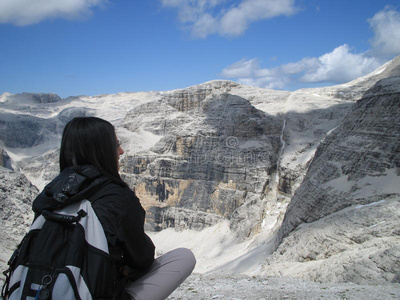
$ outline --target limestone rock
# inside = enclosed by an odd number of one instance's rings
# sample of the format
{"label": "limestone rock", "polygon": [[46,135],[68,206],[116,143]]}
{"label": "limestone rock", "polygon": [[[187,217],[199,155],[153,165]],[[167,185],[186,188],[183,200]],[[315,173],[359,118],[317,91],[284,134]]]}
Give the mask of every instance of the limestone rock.
{"label": "limestone rock", "polygon": [[61,111],[56,117],[50,118],[45,118],[24,114],[18,114],[6,112],[0,112],[0,136],[6,147],[17,148],[30,148],[56,139],[58,141],[61,134],[66,123],[74,117],[89,115],[88,111],[82,108],[68,108]]}
{"label": "limestone rock", "polygon": [[11,163],[11,160],[9,156],[5,150],[1,148],[0,149],[0,167],[9,168],[7,169],[13,170]]}
{"label": "limestone rock", "polygon": [[289,205],[275,241],[276,251],[268,260],[264,268],[266,274],[277,274],[307,278],[318,281],[332,281],[364,283],[371,282],[391,282],[400,270],[399,208],[400,194],[399,178],[400,174],[400,72],[399,63],[385,72],[392,77],[382,79],[365,92],[338,126],[322,139],[310,163],[303,181],[294,194]]}
{"label": "limestone rock", "polygon": [[31,203],[38,193],[37,188],[32,185],[22,174],[14,172],[6,168],[0,167],[0,226],[2,229],[0,232],[0,254],[0,269],[5,271],[6,263],[10,257],[12,252],[20,241],[29,228],[33,219],[33,214],[31,210]]}
{"label": "limestone rock", "polygon": [[[74,116],[92,115],[107,119],[113,123],[125,151],[121,163],[121,172],[124,180],[135,190],[147,212],[147,230],[163,230],[155,234],[171,233],[171,228],[198,236],[214,232],[213,241],[219,246],[198,259],[199,264],[210,263],[204,270],[210,270],[219,261],[227,271],[230,259],[238,270],[250,270],[250,261],[259,273],[294,276],[323,281],[386,282],[397,279],[399,255],[398,220],[399,183],[399,121],[400,57],[368,75],[343,85],[294,91],[275,91],[246,86],[229,81],[214,81],[179,90],[163,92],[120,93],[115,95],[79,96],[58,100],[52,97],[4,94],[0,96],[0,144],[10,155],[14,167],[40,189],[58,173],[58,149],[63,126]],[[9,193],[6,198],[17,203],[27,196]],[[266,257],[273,247],[278,249],[272,257]],[[18,176],[11,172],[4,175],[14,180]],[[277,232],[275,245],[268,243]],[[13,224],[14,214],[5,223]],[[235,257],[225,258],[225,250]],[[224,228],[220,236],[213,231]],[[235,264],[243,258],[244,265]]]}
{"label": "limestone rock", "polygon": [[31,94],[33,101],[37,103],[52,103],[60,101],[61,99],[58,95],[49,93],[48,94],[40,93],[38,94]]}
{"label": "limestone rock", "polygon": [[[280,143],[281,124],[280,120],[257,109],[247,100],[241,97],[225,93],[226,88],[231,86],[229,82],[224,85],[224,92],[220,93],[206,89],[191,89],[169,93],[160,100],[137,107],[128,113],[123,122],[123,126],[130,131],[147,130],[154,134],[162,136],[147,153],[125,156],[121,164],[125,177],[135,177],[135,190],[146,207],[175,207],[189,209],[201,215],[205,213],[215,214],[232,220],[233,222],[238,214],[236,210],[247,201],[260,202],[257,210],[246,210],[245,218],[252,220],[254,212],[259,220],[263,210],[263,195],[267,193],[276,169]],[[172,221],[173,216],[169,215],[169,222],[155,227],[163,227],[179,223],[178,220]],[[258,223],[247,224],[247,236]],[[188,228],[193,228],[193,224],[187,223]],[[154,220],[159,225],[161,220]]]}
{"label": "limestone rock", "polygon": [[398,274],[397,272],[393,278],[392,283],[400,283],[400,272],[398,272]]}
{"label": "limestone rock", "polygon": [[26,102],[24,103],[30,102],[40,104],[53,103],[58,102],[62,100],[62,98],[56,94],[50,93],[21,93],[23,94],[10,95],[8,98],[12,101]]}
{"label": "limestone rock", "polygon": [[271,275],[293,276],[315,281],[326,282],[354,282],[360,284],[372,283],[379,284],[391,282],[400,269],[400,232],[399,228],[400,220],[400,196],[393,196],[377,202],[365,205],[354,205],[313,222],[300,224],[296,230],[283,240],[273,255],[267,259],[264,269],[264,274]]}
{"label": "limestone rock", "polygon": [[[285,219],[279,231],[279,242],[300,224],[312,222],[352,205],[372,203],[392,195],[400,195],[399,185],[395,183],[400,173],[400,108],[399,104],[400,86],[400,76],[395,76],[380,81],[359,100],[352,110],[338,127],[323,140],[317,150],[314,158],[301,185],[296,191],[287,210]],[[391,84],[394,80],[396,85]]]}
{"label": "limestone rock", "polygon": [[59,162],[58,164],[59,156],[59,148],[53,151],[49,151],[44,154],[39,158],[36,156],[27,158],[23,160],[16,163],[17,170],[21,172],[23,169],[23,172],[29,181],[33,184],[40,190],[44,188],[44,186],[57,176],[59,173]]}

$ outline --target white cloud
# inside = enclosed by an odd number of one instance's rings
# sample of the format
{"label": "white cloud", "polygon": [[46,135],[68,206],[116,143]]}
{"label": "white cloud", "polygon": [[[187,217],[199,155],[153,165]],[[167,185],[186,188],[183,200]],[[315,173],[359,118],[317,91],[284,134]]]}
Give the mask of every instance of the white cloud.
{"label": "white cloud", "polygon": [[189,23],[193,25],[205,15],[210,15],[208,12],[212,10],[215,7],[222,3],[228,0],[161,0],[162,5],[165,7],[172,7],[178,9],[178,18],[180,22],[185,23]]}
{"label": "white cloud", "polygon": [[256,59],[251,59],[249,60],[243,59],[225,68],[222,73],[224,77],[230,77],[230,78],[234,77],[241,78],[258,77],[257,74],[261,69],[260,70],[259,61]]}
{"label": "white cloud", "polygon": [[[175,7],[178,11],[179,21],[188,26],[193,37],[198,38],[206,38],[208,35],[217,33],[221,35],[233,37],[241,35],[245,32],[251,23],[259,20],[271,18],[283,15],[288,16],[294,14],[297,10],[294,5],[295,0],[243,0],[237,5],[233,5],[238,1],[226,0],[161,0],[164,7]],[[230,4],[232,5],[228,8],[221,7],[221,4]]]}
{"label": "white cloud", "polygon": [[219,31],[222,35],[237,36],[242,35],[251,23],[258,20],[271,18],[283,15],[291,15],[295,13],[294,2],[293,0],[282,0],[278,1],[270,0],[247,0],[241,2],[238,7],[234,7],[227,11],[221,18]]}
{"label": "white cloud", "polygon": [[106,4],[107,0],[0,0],[0,23],[10,23],[21,26],[34,24],[49,18],[58,18],[56,17],[71,19],[81,18],[90,15],[92,7],[99,6]]}
{"label": "white cloud", "polygon": [[217,21],[211,15],[207,14],[204,14],[196,20],[192,27],[192,34],[197,37],[202,38],[206,38],[208,35],[216,32],[217,25]]}
{"label": "white cloud", "polygon": [[346,44],[336,48],[331,52],[323,55],[317,58],[304,58],[297,62],[285,64],[274,68],[260,68],[259,60],[255,59],[247,60],[243,59],[223,69],[221,75],[226,78],[236,78],[238,82],[266,88],[276,88],[280,89],[291,83],[319,83],[324,82],[343,83],[371,72],[379,66],[382,62],[376,58],[368,56],[366,53],[358,54],[354,54],[350,52],[350,47]]}
{"label": "white cloud", "polygon": [[315,65],[307,66],[303,71],[306,73],[299,79],[304,82],[329,82],[342,83],[350,81],[355,78],[359,77],[371,72],[379,66],[380,62],[374,57],[369,57],[366,53],[358,54],[354,54],[350,52],[349,46],[345,44],[336,48],[332,52],[322,55],[315,61]]}
{"label": "white cloud", "polygon": [[339,46],[332,51],[317,57],[304,58],[299,61],[286,64],[271,68],[260,68],[260,62],[257,58],[249,59],[243,59],[223,69],[221,73],[223,77],[233,79],[241,83],[265,88],[282,89],[290,85],[295,85],[301,83],[344,83],[365,75],[373,71],[388,60],[400,54],[400,13],[387,7],[379,12],[372,18],[368,20],[375,36],[371,40],[371,49],[363,53],[353,53],[351,47],[346,44]]}
{"label": "white cloud", "polygon": [[385,57],[391,57],[400,53],[400,14],[396,11],[389,8],[391,7],[386,7],[384,10],[378,13],[372,18],[368,20],[373,31],[374,35],[370,42],[373,48],[372,50],[375,55]]}

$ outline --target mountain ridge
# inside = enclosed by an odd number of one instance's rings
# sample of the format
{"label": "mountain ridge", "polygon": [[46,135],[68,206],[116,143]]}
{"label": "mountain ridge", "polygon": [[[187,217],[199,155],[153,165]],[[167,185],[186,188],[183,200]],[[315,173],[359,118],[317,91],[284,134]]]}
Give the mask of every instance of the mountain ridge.
{"label": "mountain ridge", "polygon": [[[3,94],[0,100],[0,146],[9,156],[16,174],[22,174],[40,188],[57,174],[57,151],[62,128],[74,116],[92,115],[105,118],[114,124],[125,153],[121,161],[121,173],[125,181],[135,190],[147,212],[147,227],[160,253],[182,244],[192,248],[198,258],[197,272],[241,273],[255,275],[288,275],[312,280],[365,282],[390,282],[400,269],[396,260],[400,255],[399,231],[395,229],[400,222],[396,214],[390,221],[388,211],[398,208],[400,197],[399,185],[394,184],[399,177],[399,125],[400,56],[369,75],[341,85],[288,92],[261,89],[223,80],[212,81],[183,89],[160,92],[143,92],[71,97],[57,101],[13,102],[18,96]],[[353,229],[345,229],[352,223],[349,215],[355,216]],[[373,205],[367,209],[355,209],[356,205]],[[325,272],[336,265],[333,275]],[[354,249],[359,249],[360,255],[352,255]],[[375,258],[369,260],[368,250]],[[383,247],[373,247],[380,241]],[[339,241],[339,248],[331,241]],[[361,262],[362,268],[353,262]]]}

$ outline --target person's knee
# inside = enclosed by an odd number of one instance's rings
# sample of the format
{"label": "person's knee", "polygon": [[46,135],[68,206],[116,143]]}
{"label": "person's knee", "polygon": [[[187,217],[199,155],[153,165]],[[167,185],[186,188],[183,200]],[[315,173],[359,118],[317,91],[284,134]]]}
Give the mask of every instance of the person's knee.
{"label": "person's knee", "polygon": [[192,270],[193,270],[195,265],[196,265],[196,258],[191,250],[186,248],[177,248],[179,249],[175,249],[179,252],[179,254],[186,263],[188,266],[192,266]]}
{"label": "person's knee", "polygon": [[174,250],[176,251],[186,267],[190,272],[190,274],[193,270],[196,264],[196,259],[193,253],[190,249],[184,248],[178,248]]}

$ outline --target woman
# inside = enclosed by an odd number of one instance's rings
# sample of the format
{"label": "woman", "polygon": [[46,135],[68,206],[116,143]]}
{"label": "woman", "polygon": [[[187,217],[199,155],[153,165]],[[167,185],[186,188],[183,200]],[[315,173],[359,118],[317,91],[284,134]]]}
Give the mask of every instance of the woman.
{"label": "woman", "polygon": [[167,298],[191,273],[195,265],[195,258],[190,250],[182,248],[171,251],[156,259],[154,257],[155,248],[151,240],[144,232],[144,226],[145,212],[135,194],[119,176],[119,158],[124,152],[119,143],[113,126],[107,121],[94,117],[80,117],[72,120],[65,127],[62,139],[60,153],[60,174],[51,182],[45,188],[33,203],[33,209],[37,216],[45,209],[52,210],[86,199],[92,201],[92,206],[102,225],[108,241],[110,254],[114,257],[119,276],[116,280],[119,284],[115,289],[115,299],[154,300]]}

